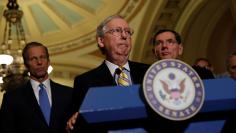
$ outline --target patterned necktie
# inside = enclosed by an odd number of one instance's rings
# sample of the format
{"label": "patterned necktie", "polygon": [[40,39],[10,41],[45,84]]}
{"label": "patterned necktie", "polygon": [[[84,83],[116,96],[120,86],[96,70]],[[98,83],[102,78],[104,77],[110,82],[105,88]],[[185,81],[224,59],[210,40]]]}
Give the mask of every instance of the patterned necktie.
{"label": "patterned necktie", "polygon": [[40,87],[39,94],[39,103],[41,110],[43,113],[44,117],[47,122],[47,123],[49,126],[50,116],[51,109],[47,93],[45,89],[43,84],[40,84],[39,87]]}
{"label": "patterned necktie", "polygon": [[121,67],[118,68],[120,72],[117,82],[118,82],[118,85],[123,86],[129,86],[130,85],[129,81],[128,76],[123,70],[125,69]]}

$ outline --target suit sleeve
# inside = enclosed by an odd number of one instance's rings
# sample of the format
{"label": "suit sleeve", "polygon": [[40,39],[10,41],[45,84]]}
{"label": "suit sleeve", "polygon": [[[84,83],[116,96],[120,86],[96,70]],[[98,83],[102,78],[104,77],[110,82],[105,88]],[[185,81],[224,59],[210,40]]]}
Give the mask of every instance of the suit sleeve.
{"label": "suit sleeve", "polygon": [[72,112],[76,112],[80,110],[79,109],[82,103],[84,98],[87,91],[87,89],[85,81],[81,80],[83,79],[79,77],[76,77],[74,81],[74,87],[72,99],[73,100],[72,103]]}
{"label": "suit sleeve", "polygon": [[15,118],[16,120],[14,113],[14,100],[12,96],[7,93],[5,93],[3,97],[2,104],[0,111],[0,132],[3,133],[15,133],[18,131],[15,131],[16,127]]}

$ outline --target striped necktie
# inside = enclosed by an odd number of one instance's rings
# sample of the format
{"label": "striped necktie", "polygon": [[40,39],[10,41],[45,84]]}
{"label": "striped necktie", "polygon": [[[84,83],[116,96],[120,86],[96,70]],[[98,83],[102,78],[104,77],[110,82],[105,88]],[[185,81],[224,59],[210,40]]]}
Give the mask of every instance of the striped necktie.
{"label": "striped necktie", "polygon": [[40,88],[39,93],[39,103],[41,110],[48,125],[49,125],[50,119],[50,115],[51,109],[47,93],[43,84],[40,84],[39,87]]}
{"label": "striped necktie", "polygon": [[116,69],[119,69],[120,73],[118,77],[118,81],[117,79],[118,85],[123,86],[129,86],[130,85],[128,75],[124,72],[124,68],[122,67],[120,67]]}

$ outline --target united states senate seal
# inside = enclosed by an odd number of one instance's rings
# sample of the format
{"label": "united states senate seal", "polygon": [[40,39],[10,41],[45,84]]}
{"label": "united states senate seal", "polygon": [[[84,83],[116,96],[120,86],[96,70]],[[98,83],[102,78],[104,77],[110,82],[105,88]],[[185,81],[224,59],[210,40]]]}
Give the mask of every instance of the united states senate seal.
{"label": "united states senate seal", "polygon": [[195,70],[190,66],[182,61],[174,59],[163,59],[165,60],[158,61],[151,65],[145,74],[143,82],[143,91],[147,102],[155,112],[164,117],[168,119],[177,121],[189,119],[199,112],[202,106],[204,101],[205,95],[204,87],[202,81]]}

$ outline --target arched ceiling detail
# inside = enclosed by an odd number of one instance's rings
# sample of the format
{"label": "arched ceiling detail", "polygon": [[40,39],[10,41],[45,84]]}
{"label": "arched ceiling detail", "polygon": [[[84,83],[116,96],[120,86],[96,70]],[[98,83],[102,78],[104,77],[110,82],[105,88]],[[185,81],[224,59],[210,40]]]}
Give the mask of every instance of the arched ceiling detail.
{"label": "arched ceiling detail", "polygon": [[[233,9],[232,0],[227,0],[223,2],[220,0],[205,0],[198,4],[197,8],[193,8],[192,12],[187,19],[183,22],[178,22],[183,25],[182,28],[176,27],[183,36],[184,40],[184,51],[183,60],[190,64],[192,64],[196,58],[202,57],[209,58],[215,68],[215,73],[221,73],[225,71],[225,61],[226,57],[229,53],[229,49],[233,49],[232,43],[228,43],[230,39],[232,42],[232,36],[233,30],[235,26],[234,18],[235,12],[231,9]],[[189,12],[187,12],[182,14],[183,16]]]}
{"label": "arched ceiling detail", "polygon": [[[103,60],[103,56],[97,47],[95,35],[97,25],[106,17],[115,14],[119,14],[125,17],[126,20],[130,22],[134,19],[139,12],[144,7],[146,0],[18,0],[19,7],[24,13],[22,20],[23,26],[25,31],[27,42],[33,41],[37,41],[43,43],[48,47],[51,57],[51,63],[54,68],[52,75],[54,77],[71,78],[69,79],[73,80],[74,76],[91,69],[97,66]],[[0,42],[2,42],[3,32],[5,23],[5,19],[2,14],[0,17]],[[3,12],[6,7],[7,0],[0,0],[0,13],[3,14]]]}
{"label": "arched ceiling detail", "polygon": [[[235,35],[235,20],[236,16],[235,9],[235,0],[227,0],[223,2],[220,0],[208,0],[186,1],[182,1],[176,0],[174,1],[166,1],[162,3],[162,5],[157,12],[156,19],[152,23],[151,30],[144,33],[149,33],[146,37],[142,34],[137,38],[147,37],[145,41],[142,46],[144,49],[141,58],[142,62],[152,63],[152,62],[156,61],[152,52],[152,46],[146,44],[150,44],[150,39],[155,32],[162,28],[169,28],[173,29],[177,31],[182,35],[184,48],[184,53],[182,57],[183,60],[190,64],[192,64],[196,58],[203,57],[209,58],[212,63],[215,67],[216,74],[225,71],[224,65],[226,56],[231,52],[236,50],[235,47],[235,43],[232,44],[232,42],[236,42],[236,40],[231,37]],[[135,59],[139,59],[137,56]],[[173,6],[166,6],[171,5]]]}
{"label": "arched ceiling detail", "polygon": [[[183,44],[185,49],[184,52],[183,59],[191,64],[193,63],[193,61],[192,57],[207,57],[207,51],[209,40],[208,40],[210,36],[211,36],[216,24],[219,20],[222,15],[227,8],[228,7],[228,3],[226,2],[222,3],[218,0],[215,0],[212,4],[208,4],[213,1],[211,0],[209,1],[204,1],[198,4],[197,8],[193,8],[194,10],[193,12],[188,19],[186,23],[184,23],[185,27],[184,26],[182,30],[181,28],[181,33],[183,34],[184,40],[184,44]],[[218,10],[220,5],[221,6],[220,10]]]}
{"label": "arched ceiling detail", "polygon": [[146,10],[148,11],[145,13],[149,15],[144,16],[145,20],[140,27],[142,28],[140,29],[145,29],[148,31],[143,30],[139,32],[139,34],[137,38],[138,41],[135,43],[140,43],[140,46],[139,46],[135,49],[140,52],[141,51],[140,55],[133,56],[135,60],[141,61],[142,62],[149,63],[149,64],[154,62],[157,60],[154,56],[152,49],[151,39],[155,32],[156,32],[160,29],[165,28],[175,29],[177,22],[179,22],[180,17],[182,13],[185,9],[189,2],[188,0],[160,0],[159,3],[155,4],[156,0],[154,3],[154,1],[150,2],[149,6],[150,10]]}
{"label": "arched ceiling detail", "polygon": [[232,13],[235,25],[236,23],[236,1],[235,0],[231,0],[231,1],[230,5],[231,3],[230,9]]}
{"label": "arched ceiling detail", "polygon": [[[139,1],[131,0],[120,0],[118,1],[102,0],[91,1],[85,0],[34,0],[20,1],[18,0],[18,4],[20,5],[20,9],[24,12],[23,20],[23,24],[25,31],[27,40],[29,41],[36,40],[45,43],[49,48],[51,54],[58,54],[75,49],[79,49],[88,45],[94,44],[94,38],[96,26],[106,17],[112,14],[120,14],[128,18],[132,16],[136,11],[140,4],[142,4],[143,0]],[[1,15],[3,12],[3,7],[5,7],[6,0],[4,0],[0,3]]]}

